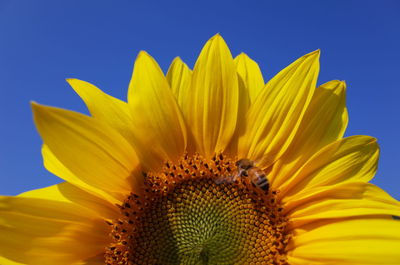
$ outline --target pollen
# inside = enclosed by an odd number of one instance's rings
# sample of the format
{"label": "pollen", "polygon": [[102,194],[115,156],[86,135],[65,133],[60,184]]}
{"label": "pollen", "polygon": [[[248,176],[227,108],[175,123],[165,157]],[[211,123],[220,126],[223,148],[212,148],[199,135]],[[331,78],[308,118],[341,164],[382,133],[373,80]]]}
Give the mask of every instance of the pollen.
{"label": "pollen", "polygon": [[120,207],[121,217],[110,222],[112,242],[105,251],[105,264],[111,265],[118,264],[218,264],[267,264],[282,265],[287,264],[285,250],[291,237],[288,227],[288,219],[282,214],[283,210],[276,198],[276,191],[261,188],[248,176],[238,176],[237,159],[231,159],[219,154],[210,159],[205,159],[198,155],[191,156],[185,155],[176,163],[167,162],[159,172],[145,172],[145,188],[142,194],[130,194]]}

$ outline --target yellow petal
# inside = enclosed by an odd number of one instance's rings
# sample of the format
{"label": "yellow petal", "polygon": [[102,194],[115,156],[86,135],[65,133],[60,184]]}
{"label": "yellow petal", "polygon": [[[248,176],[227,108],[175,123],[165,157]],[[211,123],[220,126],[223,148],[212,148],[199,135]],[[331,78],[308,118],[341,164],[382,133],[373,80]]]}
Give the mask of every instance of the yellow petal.
{"label": "yellow petal", "polygon": [[305,113],[297,133],[285,154],[276,162],[270,175],[271,187],[278,187],[295,175],[295,171],[301,167],[308,159],[323,147],[328,144],[342,138],[348,122],[348,116],[345,104],[345,82],[334,80],[320,86],[316,89],[313,97]]}
{"label": "yellow petal", "polygon": [[177,100],[179,106],[182,107],[187,96],[190,91],[190,87],[192,72],[186,64],[178,57],[176,57],[171,64],[166,76],[169,84],[175,97]]}
{"label": "yellow petal", "polygon": [[241,54],[237,56],[234,60],[238,74],[242,79],[249,94],[251,103],[254,102],[259,93],[263,88],[265,84],[261,71],[257,63],[246,55],[245,53],[241,53]]}
{"label": "yellow petal", "polygon": [[293,227],[298,227],[307,223],[317,220],[333,218],[342,218],[366,216],[377,215],[389,215],[400,216],[400,203],[394,199],[384,191],[372,184],[361,182],[348,182],[328,187],[318,187],[310,191],[301,193],[296,196],[296,200],[289,201],[284,205],[285,213],[289,218]]}
{"label": "yellow petal", "polygon": [[113,193],[104,191],[91,185],[91,184],[84,181],[80,178],[75,175],[62,164],[46,145],[42,145],[42,153],[43,161],[44,165],[47,170],[55,175],[79,188],[88,192],[89,193],[108,201],[113,204],[120,203],[125,199],[125,195],[119,192]]}
{"label": "yellow petal", "polygon": [[0,256],[0,264],[5,265],[23,265],[23,263],[16,262],[5,258],[5,257]]}
{"label": "yellow petal", "polygon": [[238,153],[238,142],[243,124],[245,124],[246,116],[248,110],[251,104],[250,100],[249,91],[245,84],[245,83],[242,78],[238,75],[238,81],[239,99],[237,125],[237,127],[233,136],[231,140],[225,150],[225,153],[231,156],[232,157],[236,157]]}
{"label": "yellow petal", "polygon": [[292,247],[288,254],[288,260],[290,264],[299,264],[303,265],[314,264],[352,264],[356,265],[389,264],[399,264],[400,258],[400,222],[390,217],[386,218],[372,217],[370,218],[352,219],[337,221],[332,221],[326,224],[310,224],[306,231],[302,232],[294,237]]}
{"label": "yellow petal", "polygon": [[314,92],[319,70],[319,51],[315,51],[302,57],[284,69],[268,82],[248,111],[246,123],[239,139],[239,157],[245,157],[257,161],[260,166],[267,167],[279,158],[286,150],[292,141],[295,135]]}
{"label": "yellow petal", "polygon": [[17,197],[32,198],[37,198],[46,199],[75,204],[85,208],[85,212],[92,216],[97,216],[104,219],[116,219],[120,213],[117,207],[104,199],[103,197],[95,196],[67,182],[66,182],[55,185],[22,193]]}
{"label": "yellow petal", "polygon": [[216,35],[207,42],[200,54],[193,71],[191,87],[183,106],[184,115],[196,141],[197,151],[204,156],[209,157],[215,152],[223,151],[231,139],[236,127],[239,99],[238,83],[236,69],[229,49],[220,35]]}
{"label": "yellow petal", "polygon": [[104,265],[104,255],[102,252],[101,254],[94,257],[92,257],[76,264],[77,265]]}
{"label": "yellow petal", "polygon": [[92,116],[103,121],[122,134],[128,141],[132,140],[132,120],[129,109],[128,104],[103,92],[95,86],[87,82],[81,80],[75,79],[67,79],[67,81],[76,92],[82,99],[84,101]]}
{"label": "yellow petal", "polygon": [[[58,196],[53,200],[38,198],[0,196],[0,255],[6,258],[20,263],[36,265],[49,264],[72,264],[103,252],[105,247],[110,241],[108,234],[109,227],[104,221],[94,216],[83,207],[75,204],[63,201]],[[44,197],[50,195],[45,192]]]}
{"label": "yellow petal", "polygon": [[288,201],[295,197],[298,192],[306,191],[314,187],[335,185],[345,181],[357,182],[355,181],[367,182],[371,180],[375,174],[379,155],[379,147],[376,142],[375,138],[367,136],[354,136],[345,138],[328,145],[322,149],[306,162],[306,164],[297,172],[292,181],[285,183],[280,187],[281,195]]}
{"label": "yellow petal", "polygon": [[177,159],[184,151],[186,147],[186,129],[182,115],[166,79],[157,63],[151,56],[144,52],[140,52],[136,60],[131,81],[129,85],[128,98],[128,102],[130,106],[133,122],[134,133],[137,140],[135,149],[146,167],[153,169],[164,161]]}
{"label": "yellow petal", "polygon": [[75,176],[79,178],[87,184],[111,194],[118,193],[123,194],[131,191],[136,179],[132,179],[132,173],[138,166],[138,160],[134,151],[129,143],[119,134],[107,126],[90,117],[70,111],[33,104],[34,119],[39,132],[45,144],[61,163],[66,168]]}

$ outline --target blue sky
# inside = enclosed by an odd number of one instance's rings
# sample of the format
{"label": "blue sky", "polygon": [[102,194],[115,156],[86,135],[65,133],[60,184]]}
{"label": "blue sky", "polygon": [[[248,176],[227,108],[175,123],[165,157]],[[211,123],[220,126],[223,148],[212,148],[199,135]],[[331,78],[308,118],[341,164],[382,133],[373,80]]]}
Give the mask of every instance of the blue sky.
{"label": "blue sky", "polygon": [[400,54],[400,1],[394,0],[372,1],[233,1],[46,1],[0,0],[0,87],[1,91],[0,140],[0,194],[14,195],[27,190],[55,184],[61,181],[43,168],[40,151],[41,141],[34,127],[29,102],[34,100],[40,103],[86,112],[84,105],[66,83],[65,78],[78,78],[91,82],[114,96],[125,99],[134,60],[139,50],[145,50],[155,57],[165,71],[174,56],[179,56],[192,67],[203,44],[216,33],[221,33],[235,55],[243,51],[259,63],[267,80],[293,60],[315,49],[322,49],[319,84],[334,79],[346,80],[348,88],[347,99],[350,117],[347,135],[365,134],[377,137],[381,147],[381,156],[378,174],[373,182],[386,190],[395,198],[400,199],[399,153],[400,147],[400,91],[398,82]]}

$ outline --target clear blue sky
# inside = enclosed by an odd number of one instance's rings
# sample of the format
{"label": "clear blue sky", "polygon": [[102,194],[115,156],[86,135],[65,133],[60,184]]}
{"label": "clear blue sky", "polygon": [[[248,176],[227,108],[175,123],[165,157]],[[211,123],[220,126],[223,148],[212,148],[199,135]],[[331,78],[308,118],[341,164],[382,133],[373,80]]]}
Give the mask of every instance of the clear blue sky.
{"label": "clear blue sky", "polygon": [[1,91],[0,140],[0,194],[14,195],[27,190],[54,184],[61,181],[43,169],[40,151],[41,141],[33,124],[29,101],[34,100],[40,103],[86,112],[83,104],[64,80],[70,77],[82,79],[93,83],[112,95],[125,99],[134,60],[139,50],[145,50],[155,57],[165,71],[174,56],[179,56],[192,66],[204,42],[218,32],[224,37],[234,55],[244,51],[259,63],[267,80],[293,60],[318,48],[322,50],[319,84],[334,79],[346,80],[348,87],[348,104],[350,119],[347,135],[365,134],[377,137],[382,148],[379,170],[374,182],[389,192],[395,198],[400,199],[400,103],[399,68],[400,56],[400,1],[396,0],[290,1],[139,1],[129,0],[110,1],[46,1],[0,0],[0,87]]}

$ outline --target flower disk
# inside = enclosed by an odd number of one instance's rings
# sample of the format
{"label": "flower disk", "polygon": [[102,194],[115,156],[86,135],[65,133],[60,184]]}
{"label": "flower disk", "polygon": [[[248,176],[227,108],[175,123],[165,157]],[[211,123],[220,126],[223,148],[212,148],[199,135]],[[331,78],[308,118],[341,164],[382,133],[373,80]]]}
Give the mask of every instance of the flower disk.
{"label": "flower disk", "polygon": [[208,160],[197,155],[193,157],[185,156],[176,164],[166,163],[160,174],[148,174],[144,195],[131,194],[121,207],[122,217],[112,223],[112,236],[115,242],[111,244],[106,254],[106,264],[243,264],[286,264],[285,249],[290,237],[287,226],[287,220],[282,214],[282,209],[276,201],[274,192],[265,191],[254,185],[249,178],[241,177],[234,180],[237,169],[234,161],[220,154]]}

